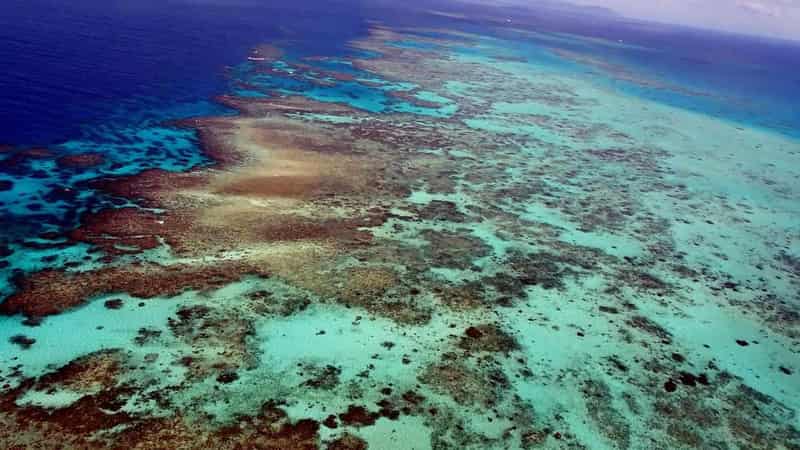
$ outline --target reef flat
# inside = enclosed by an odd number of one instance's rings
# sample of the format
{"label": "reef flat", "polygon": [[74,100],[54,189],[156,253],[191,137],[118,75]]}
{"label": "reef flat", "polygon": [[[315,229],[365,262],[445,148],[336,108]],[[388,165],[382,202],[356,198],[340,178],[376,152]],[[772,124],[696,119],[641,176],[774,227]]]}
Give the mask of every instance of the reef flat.
{"label": "reef flat", "polygon": [[[258,58],[231,69],[232,92],[216,100],[239,114],[191,118],[163,126],[175,136],[195,133],[209,162],[183,171],[149,167],[84,181],[114,203],[85,211],[66,235],[40,237],[52,246],[81,250],[71,263],[27,270],[16,275],[14,289],[0,304],[0,445],[7,448],[513,449],[800,448],[800,293],[800,184],[800,143],[792,137],[651,101],[616,89],[609,82],[620,71],[596,62],[601,74],[563,69],[582,62],[569,53],[513,46],[503,39],[446,30],[397,29],[375,25],[367,37],[350,42],[351,54],[341,58],[294,57],[267,44],[256,47]],[[96,152],[82,152],[50,162],[73,172],[108,163]],[[664,90],[665,84],[626,74],[624,80]],[[46,151],[16,156],[20,161],[49,161]],[[4,258],[23,250],[7,246]]]}

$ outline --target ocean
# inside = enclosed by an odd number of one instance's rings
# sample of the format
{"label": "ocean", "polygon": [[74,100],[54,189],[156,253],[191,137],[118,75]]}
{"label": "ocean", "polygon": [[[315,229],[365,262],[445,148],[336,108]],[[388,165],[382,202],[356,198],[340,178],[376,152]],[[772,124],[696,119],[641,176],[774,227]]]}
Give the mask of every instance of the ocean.
{"label": "ocean", "polygon": [[800,226],[800,108],[800,43],[629,20],[608,13],[547,3],[532,9],[435,0],[406,3],[344,0],[269,2],[250,0],[88,1],[6,0],[0,11],[0,228],[0,425],[0,447],[190,448],[469,449],[506,448],[775,448],[782,443],[799,446]]}

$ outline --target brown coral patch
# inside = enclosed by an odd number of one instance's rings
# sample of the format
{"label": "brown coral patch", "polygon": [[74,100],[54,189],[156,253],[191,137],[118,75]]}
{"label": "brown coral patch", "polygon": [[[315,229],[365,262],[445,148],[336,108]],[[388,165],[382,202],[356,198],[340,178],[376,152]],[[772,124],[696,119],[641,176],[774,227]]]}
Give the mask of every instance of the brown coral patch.
{"label": "brown coral patch", "polygon": [[669,284],[656,276],[643,271],[639,271],[621,270],[618,276],[618,279],[637,289],[642,290],[660,291],[665,292],[671,288]]}
{"label": "brown coral patch", "polygon": [[457,310],[466,310],[473,309],[484,306],[485,298],[485,294],[482,286],[477,283],[468,283],[463,285],[438,287],[434,288],[435,295],[443,304],[450,308]]}
{"label": "brown coral patch", "polygon": [[468,221],[468,216],[458,210],[457,206],[454,202],[435,200],[429,203],[417,213],[419,217],[424,220],[443,221],[457,223],[462,223]]}
{"label": "brown coral patch", "polygon": [[427,322],[430,318],[430,311],[418,304],[416,300],[410,295],[410,289],[406,285],[399,283],[399,275],[391,269],[380,267],[357,267],[334,273],[305,286],[322,296],[328,297],[346,305],[362,307],[368,311],[404,324],[418,324]]}
{"label": "brown coral patch", "polygon": [[[167,418],[146,418],[127,413],[121,410],[135,389],[128,387],[106,387],[97,393],[85,395],[67,407],[49,408],[17,404],[17,400],[36,384],[42,385],[43,381],[27,379],[17,388],[0,395],[0,444],[7,448],[67,448],[162,449],[178,449],[211,448],[229,450],[253,449],[270,450],[316,450],[319,446],[319,422],[309,419],[291,421],[286,413],[272,402],[267,402],[256,415],[239,417],[235,424],[221,427],[203,421],[191,422],[180,414]],[[89,377],[107,365],[105,361],[107,353],[88,356],[46,376],[49,387],[80,380],[81,385]]]}
{"label": "brown coral patch", "polygon": [[433,390],[452,397],[455,402],[461,405],[477,405],[490,406],[495,404],[498,400],[497,383],[492,378],[493,374],[501,383],[504,379],[502,373],[496,371],[491,373],[485,373],[481,370],[469,367],[452,354],[444,355],[443,360],[426,368],[419,377],[420,381],[430,386]]}
{"label": "brown coral patch", "polygon": [[348,271],[346,275],[346,281],[347,291],[343,292],[346,299],[355,299],[363,297],[378,297],[383,295],[398,283],[398,276],[393,270],[377,267],[358,267]]}
{"label": "brown coral patch", "polygon": [[335,218],[319,220],[285,214],[264,214],[263,208],[242,203],[229,203],[206,209],[175,209],[159,214],[136,208],[123,208],[107,210],[87,216],[83,225],[69,235],[74,240],[92,244],[100,248],[108,255],[135,253],[158,247],[161,238],[178,254],[199,254],[203,252],[230,250],[252,244],[287,241],[336,239],[342,243],[362,243],[371,240],[371,233],[358,229],[361,227],[380,224],[384,219],[382,215],[339,219]]}
{"label": "brown coral patch", "polygon": [[361,193],[370,189],[372,175],[361,169],[371,167],[365,159],[350,155],[352,147],[346,144],[350,138],[337,132],[324,130],[293,121],[275,119],[254,121],[242,119],[237,122],[237,131],[234,138],[238,148],[249,149],[250,163],[247,168],[217,177],[212,182],[211,191],[226,194],[265,197],[310,197],[331,194],[341,195],[351,192]]}
{"label": "brown coral patch", "polygon": [[368,447],[366,442],[362,439],[354,435],[347,433],[344,434],[328,444],[327,450],[366,450]]}
{"label": "brown coral patch", "polygon": [[603,161],[615,163],[620,163],[628,165],[636,169],[652,171],[657,169],[659,160],[665,156],[665,152],[657,149],[645,148],[607,148],[603,149],[591,149],[586,152]]}
{"label": "brown coral patch", "polygon": [[255,364],[255,356],[250,352],[249,341],[256,334],[253,322],[240,315],[231,315],[229,311],[198,305],[193,306],[185,306],[178,310],[175,318],[168,318],[168,326],[174,335],[196,349],[219,349],[212,353],[206,352],[205,356],[192,356],[190,360],[183,361],[188,368],[188,377],[194,380],[201,379],[216,374],[218,382],[227,383],[237,380],[238,376],[235,371],[242,367],[249,368]]}
{"label": "brown coral patch", "polygon": [[96,153],[86,153],[82,154],[76,154],[63,156],[55,160],[60,167],[69,168],[87,168],[96,166],[102,164],[105,160],[102,154]]}
{"label": "brown coral patch", "polygon": [[[263,106],[272,108],[272,115],[257,119],[243,117],[197,120],[196,126],[202,134],[225,148],[236,149],[223,151],[225,160],[218,167],[226,171],[206,171],[204,175],[168,176],[150,171],[144,179],[145,187],[125,188],[128,193],[154,200],[169,211],[164,214],[141,213],[141,224],[130,225],[140,219],[133,217],[116,220],[126,225],[115,225],[109,230],[98,229],[90,234],[108,240],[123,237],[152,243],[152,235],[161,236],[177,252],[194,252],[238,248],[245,245],[278,241],[311,240],[337,240],[344,243],[369,241],[369,234],[357,228],[381,224],[386,215],[379,209],[365,212],[372,200],[370,192],[377,194],[381,169],[380,158],[368,158],[354,154],[352,139],[338,131],[281,117],[281,113],[295,111],[292,100],[285,102],[274,101]],[[158,190],[158,182],[165,178],[174,181],[162,190]],[[331,208],[347,208],[351,213],[346,215]],[[204,146],[210,148],[217,144],[206,142]],[[104,250],[114,252],[114,248],[107,245]],[[246,166],[236,163],[247,160]]]}
{"label": "brown coral patch", "polygon": [[251,449],[256,450],[317,450],[319,438],[319,423],[310,419],[303,419],[292,422],[284,411],[269,402],[262,407],[261,412],[251,417],[241,417],[236,424],[217,429],[206,427],[199,427],[180,417],[139,421],[112,438],[112,448],[145,450],[154,449],[177,449],[186,450],[200,448],[227,450]]}
{"label": "brown coral patch", "polygon": [[205,181],[206,175],[199,171],[185,172],[170,172],[159,169],[148,169],[136,175],[123,177],[105,178],[94,180],[89,183],[89,187],[114,195],[141,201],[147,206],[155,207],[163,205],[171,192],[178,190],[197,188]]}
{"label": "brown coral patch", "polygon": [[564,277],[573,272],[572,269],[562,267],[563,264],[573,262],[580,265],[580,261],[570,261],[566,255],[556,255],[546,252],[542,252],[531,254],[524,254],[516,251],[511,253],[508,259],[508,264],[518,275],[518,279],[522,284],[530,286],[539,286],[545,289],[563,288],[564,284]]}
{"label": "brown coral patch", "polygon": [[640,330],[667,343],[672,341],[672,334],[655,322],[648,318],[640,315],[636,315],[625,321],[627,325]]}
{"label": "brown coral patch", "polygon": [[226,194],[254,196],[257,197],[301,197],[327,191],[320,180],[312,176],[282,176],[278,175],[276,176],[253,176],[235,180],[221,187],[218,192]]}
{"label": "brown coral patch", "polygon": [[15,422],[17,427],[54,427],[57,432],[65,432],[73,435],[87,437],[100,430],[106,430],[130,422],[132,418],[129,414],[120,410],[126,402],[131,392],[131,388],[117,387],[103,390],[97,394],[87,395],[82,397],[69,406],[53,410],[37,406],[17,406],[16,401],[29,388],[32,383],[28,382],[0,396],[0,413],[3,422],[10,420]]}
{"label": "brown coral patch", "polygon": [[72,273],[61,270],[46,270],[32,274],[18,281],[18,291],[6,299],[0,306],[0,313],[9,315],[20,313],[30,317],[39,317],[56,314],[73,307],[80,305],[95,296],[108,293],[125,292],[140,298],[150,298],[158,296],[173,296],[190,289],[201,290],[213,289],[238,280],[245,275],[269,276],[269,273],[257,265],[239,261],[221,261],[212,265],[179,265],[165,266],[153,264],[135,264],[123,267],[111,267],[93,271]]}
{"label": "brown coral patch", "polygon": [[492,249],[480,239],[463,232],[438,231],[432,230],[426,230],[421,233],[421,237],[428,241],[429,245],[425,249],[426,256],[429,258],[431,266],[461,269],[467,269],[473,265],[474,260],[489,255]]}
{"label": "brown coral patch", "polygon": [[74,360],[57,370],[40,377],[37,381],[35,386],[36,390],[46,390],[57,386],[63,388],[79,391],[91,391],[89,390],[112,388],[117,382],[117,378],[122,368],[122,355],[120,351],[112,350],[106,350],[87,355]]}
{"label": "brown coral patch", "polygon": [[519,344],[515,338],[493,324],[484,324],[482,325],[472,326],[466,329],[458,344],[460,348],[473,352],[497,352],[506,353],[516,350],[520,348]]}
{"label": "brown coral patch", "polygon": [[364,406],[349,405],[348,410],[338,416],[343,424],[358,427],[368,426],[373,425],[379,416],[377,413],[370,412]]}
{"label": "brown coral patch", "polygon": [[90,243],[102,248],[107,255],[116,255],[128,253],[136,253],[159,246],[158,234],[168,217],[171,221],[174,216],[159,215],[145,210],[129,207],[130,208],[110,209],[90,214],[84,217],[82,225],[70,233],[71,240]]}
{"label": "brown coral patch", "polygon": [[[0,446],[7,448],[90,448],[101,447],[92,437],[95,433],[129,423],[133,416],[120,410],[133,391],[130,387],[116,385],[122,361],[120,353],[113,351],[102,351],[79,358],[60,368],[37,379],[26,379],[16,388],[0,394]],[[54,409],[28,404],[17,404],[28,390],[49,391],[64,389],[86,394],[68,406]]]}

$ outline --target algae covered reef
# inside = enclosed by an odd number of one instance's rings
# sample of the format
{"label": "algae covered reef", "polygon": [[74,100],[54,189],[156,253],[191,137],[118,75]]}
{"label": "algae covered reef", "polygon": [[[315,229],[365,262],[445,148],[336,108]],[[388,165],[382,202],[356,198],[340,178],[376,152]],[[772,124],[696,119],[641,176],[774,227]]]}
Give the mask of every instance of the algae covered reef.
{"label": "algae covered reef", "polygon": [[[350,42],[351,53],[340,58],[295,56],[267,43],[254,49],[252,60],[230,69],[231,91],[216,100],[239,113],[198,117],[163,125],[174,150],[183,139],[199,139],[207,164],[180,155],[181,168],[153,167],[78,182],[111,200],[84,212],[66,235],[42,235],[33,243],[53,263],[20,270],[1,305],[0,339],[0,443],[5,448],[431,449],[650,448],[799,449],[800,367],[800,252],[798,231],[800,144],[791,137],[637,97],[601,80],[619,78],[620,72],[561,51],[540,52],[491,37],[445,30],[403,29],[374,25],[367,37]],[[71,173],[110,162],[92,151],[50,161],[46,150],[8,155],[21,165],[48,161]],[[672,86],[627,74],[624,82],[655,89]],[[6,245],[4,259],[26,250]]]}

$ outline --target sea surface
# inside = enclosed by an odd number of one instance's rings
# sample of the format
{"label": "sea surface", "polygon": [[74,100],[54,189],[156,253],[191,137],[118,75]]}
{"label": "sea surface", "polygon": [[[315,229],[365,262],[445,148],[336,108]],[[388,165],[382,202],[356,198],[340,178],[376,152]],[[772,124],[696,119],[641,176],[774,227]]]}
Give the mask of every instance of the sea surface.
{"label": "sea surface", "polygon": [[[103,433],[147,419],[191,416],[212,433],[253,412],[267,391],[290,423],[339,417],[340,427],[325,425],[310,438],[318,447],[339,448],[422,448],[795,448],[800,445],[800,168],[800,43],[632,21],[603,13],[548,7],[531,10],[431,1],[403,4],[344,0],[279,2],[241,0],[93,1],[5,0],[0,6],[0,296],[6,304],[0,317],[1,424],[36,435],[51,418],[108,388],[25,387],[73,362],[122,349],[125,369],[116,374],[127,418],[96,430],[56,426],[79,449],[83,440],[111,447]],[[250,269],[221,284],[147,296],[107,280],[77,305],[32,314],[8,301],[43,288],[27,302],[59,304],[94,281],[91,274],[152,264],[176,267],[240,258],[262,251],[243,230],[296,214],[310,220],[325,211],[323,229],[378,209],[387,215],[358,229],[371,235],[373,252],[326,246],[340,237],[274,238],[272,261],[288,261],[262,280]],[[134,210],[158,215],[207,203],[220,194],[231,210],[196,221],[231,239],[212,251],[185,254],[165,230],[147,250],[130,244],[142,236],[135,219],[85,232],[109,211]],[[156,203],[113,189],[152,169],[221,178],[190,203],[162,194]],[[287,189],[252,187],[269,158],[288,161],[272,183],[287,183]],[[252,152],[235,170],[217,163],[212,145]],[[185,358],[203,358],[204,347],[231,353],[197,374]],[[159,381],[143,367],[159,352],[174,360]],[[451,289],[484,304],[474,310],[442,300]],[[249,133],[212,142],[222,122]],[[282,50],[266,61],[248,60],[265,43]],[[202,308],[226,327],[216,329],[185,308]],[[237,303],[272,297],[280,312]],[[286,132],[257,140],[260,120]],[[144,398],[154,387],[176,389],[176,398]],[[358,134],[345,163],[336,144]],[[173,189],[172,178],[157,179],[154,189]],[[245,221],[257,206],[273,215]],[[242,334],[243,351],[223,339]],[[111,236],[129,238],[111,246],[97,243]],[[3,444],[26,443],[13,437],[0,433]],[[231,178],[248,181],[226,192]],[[336,177],[311,179],[328,168]],[[350,289],[378,299],[366,303]],[[366,393],[384,386],[382,399]],[[329,339],[314,345],[308,333]],[[304,154],[294,161],[281,150]],[[10,425],[27,416],[31,425]],[[302,252],[319,245],[313,258]]]}

